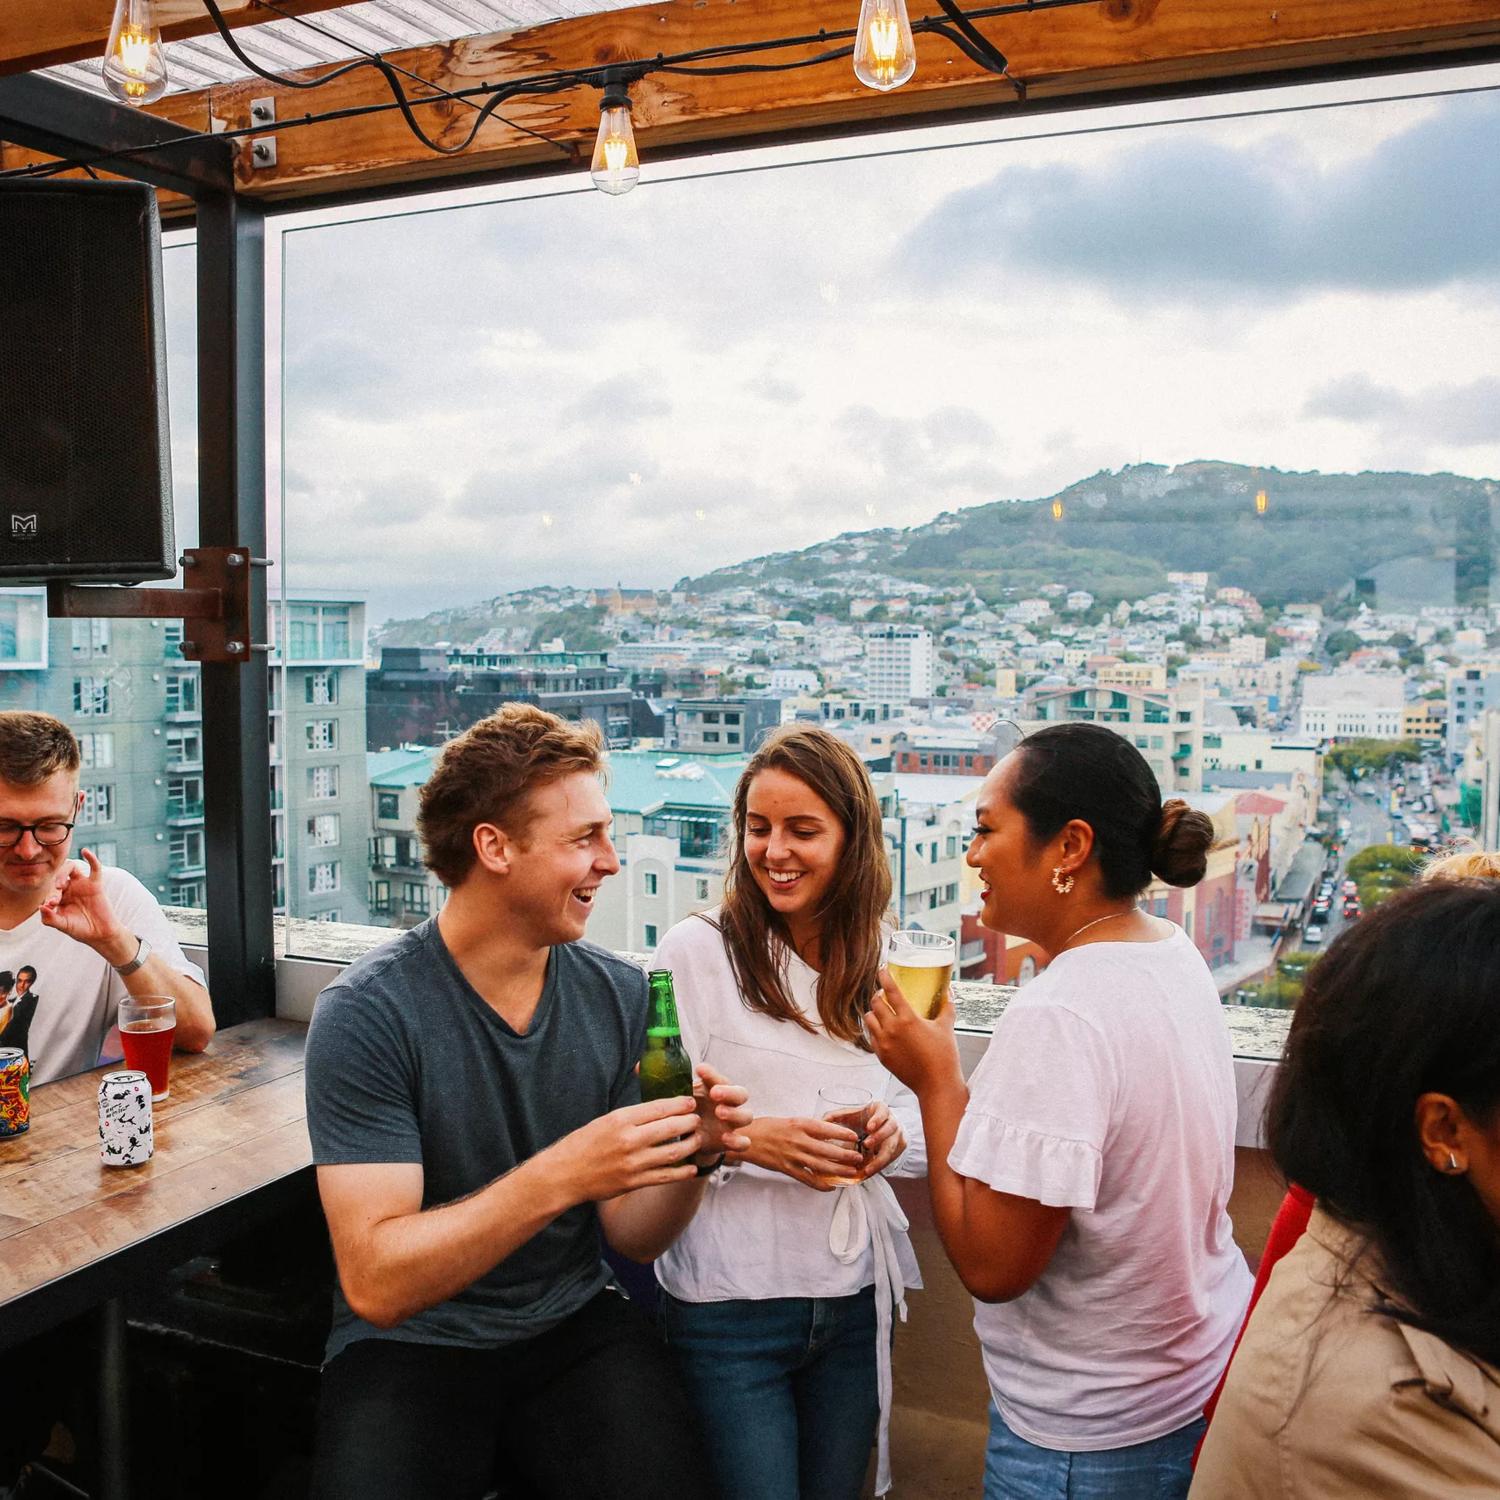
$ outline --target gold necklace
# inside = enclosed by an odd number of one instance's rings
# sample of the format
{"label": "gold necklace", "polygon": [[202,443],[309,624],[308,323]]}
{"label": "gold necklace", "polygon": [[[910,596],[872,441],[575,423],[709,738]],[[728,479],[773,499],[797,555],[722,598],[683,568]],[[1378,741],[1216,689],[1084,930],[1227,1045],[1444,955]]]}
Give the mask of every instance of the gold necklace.
{"label": "gold necklace", "polygon": [[1127,911],[1121,911],[1107,914],[1084,924],[1074,931],[1057,950],[1059,954],[1067,949],[1076,937],[1090,928],[1112,919],[1135,913],[1140,909],[1134,906]]}

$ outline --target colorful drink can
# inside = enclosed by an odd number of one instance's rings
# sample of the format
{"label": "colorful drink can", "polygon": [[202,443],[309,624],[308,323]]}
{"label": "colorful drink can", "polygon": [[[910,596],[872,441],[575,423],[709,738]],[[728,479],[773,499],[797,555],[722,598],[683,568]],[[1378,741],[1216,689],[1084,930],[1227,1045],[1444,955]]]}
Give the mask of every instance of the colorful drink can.
{"label": "colorful drink can", "polygon": [[99,1091],[99,1133],[102,1163],[106,1166],[134,1166],[150,1160],[153,1152],[151,1087],[145,1072],[138,1070],[123,1070],[104,1074]]}
{"label": "colorful drink can", "polygon": [[29,1060],[25,1051],[18,1048],[0,1048],[0,1138],[16,1136],[29,1130]]}

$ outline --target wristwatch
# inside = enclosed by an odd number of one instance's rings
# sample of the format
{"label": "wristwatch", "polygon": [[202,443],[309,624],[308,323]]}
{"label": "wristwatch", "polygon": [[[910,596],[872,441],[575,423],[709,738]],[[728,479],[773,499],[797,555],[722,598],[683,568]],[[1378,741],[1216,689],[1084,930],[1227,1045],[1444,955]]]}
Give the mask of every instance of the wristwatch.
{"label": "wristwatch", "polygon": [[725,1159],[726,1153],[721,1151],[710,1163],[695,1164],[697,1175],[701,1177],[710,1176],[721,1167]]}
{"label": "wristwatch", "polygon": [[152,951],[149,942],[143,937],[137,936],[138,948],[133,958],[126,963],[112,966],[117,975],[121,977],[127,977],[142,967],[150,956]]}

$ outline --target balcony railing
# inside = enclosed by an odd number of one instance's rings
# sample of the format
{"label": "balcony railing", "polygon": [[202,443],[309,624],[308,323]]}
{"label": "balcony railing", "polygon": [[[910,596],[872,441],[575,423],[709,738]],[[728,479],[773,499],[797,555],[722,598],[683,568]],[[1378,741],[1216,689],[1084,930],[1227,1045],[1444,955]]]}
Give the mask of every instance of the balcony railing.
{"label": "balcony railing", "polygon": [[201,753],[191,755],[183,754],[170,755],[165,764],[165,770],[170,774],[200,773],[203,768],[203,761]]}
{"label": "balcony railing", "polygon": [[177,803],[169,803],[166,810],[167,821],[170,826],[181,826],[202,821],[204,814],[204,802],[199,800]]}
{"label": "balcony railing", "polygon": [[205,874],[205,864],[201,855],[194,859],[187,857],[174,857],[169,860],[168,875],[171,880],[188,880],[202,878]]}

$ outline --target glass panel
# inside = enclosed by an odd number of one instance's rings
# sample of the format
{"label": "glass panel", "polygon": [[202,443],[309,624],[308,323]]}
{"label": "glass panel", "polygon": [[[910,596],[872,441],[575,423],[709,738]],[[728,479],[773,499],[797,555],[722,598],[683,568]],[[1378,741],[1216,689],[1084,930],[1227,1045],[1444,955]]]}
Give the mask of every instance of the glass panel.
{"label": "glass panel", "polygon": [[[1101,723],[1141,755],[1162,789],[1208,811],[1221,833],[1202,887],[1141,897],[1190,931],[1229,995],[1301,942],[1303,865],[1339,866],[1362,846],[1500,833],[1500,578],[1493,561],[1500,464],[1492,248],[1438,184],[1466,182],[1498,157],[1500,117],[1483,95],[1327,108],[1364,84],[1236,98],[1233,118],[1200,103],[1091,113],[1087,132],[1056,119],[946,128],[819,152],[779,150],[649,172],[631,198],[604,205],[574,178],[280,228],[286,429],[275,671],[285,724],[276,741],[272,796],[291,798],[291,914],[405,926],[441,908],[442,886],[421,871],[417,795],[445,741],[517,698],[599,724],[611,748],[610,794],[626,876],[601,888],[589,935],[634,950],[648,935],[625,895],[654,889],[679,914],[720,890],[727,813],[743,758],[776,723],[821,723],[848,737],[876,777],[901,918],[958,936],[968,977],[1014,982],[1040,961],[979,931],[976,876],[963,862],[978,781],[1026,733],[1050,723]],[[1388,752],[1410,742],[1416,757],[1396,800]],[[333,863],[348,875],[335,906],[310,872]],[[596,275],[601,242],[618,272]]]}

